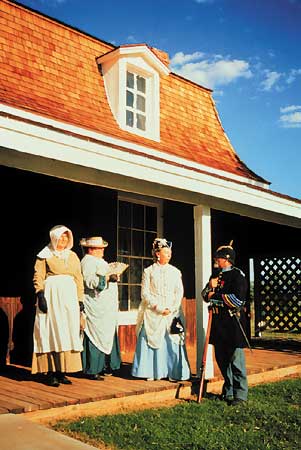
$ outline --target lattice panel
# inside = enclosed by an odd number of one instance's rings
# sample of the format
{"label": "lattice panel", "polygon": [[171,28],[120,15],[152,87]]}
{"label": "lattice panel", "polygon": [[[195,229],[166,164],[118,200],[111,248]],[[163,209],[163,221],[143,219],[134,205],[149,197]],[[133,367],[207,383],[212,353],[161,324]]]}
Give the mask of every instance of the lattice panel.
{"label": "lattice panel", "polygon": [[267,258],[259,260],[260,268],[258,290],[256,297],[260,302],[259,313],[260,315],[259,320],[265,321],[267,328],[279,331],[294,331],[301,332],[301,258],[297,257],[288,257],[286,258]]}

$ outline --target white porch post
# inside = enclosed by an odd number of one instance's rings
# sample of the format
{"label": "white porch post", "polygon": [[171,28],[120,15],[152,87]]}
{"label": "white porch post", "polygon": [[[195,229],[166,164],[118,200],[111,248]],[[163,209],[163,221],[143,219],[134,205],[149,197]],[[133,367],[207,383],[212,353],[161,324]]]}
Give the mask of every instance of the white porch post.
{"label": "white porch post", "polygon": [[[208,281],[211,274],[212,265],[211,262],[211,212],[209,207],[202,205],[194,206],[194,219],[195,241],[195,271],[196,293],[196,320],[197,342],[196,365],[198,376],[199,374],[202,361],[203,348],[206,334],[208,319],[208,309],[202,298],[201,293],[202,290]],[[213,365],[212,347],[210,344],[208,348],[205,376],[206,380],[214,376]]]}

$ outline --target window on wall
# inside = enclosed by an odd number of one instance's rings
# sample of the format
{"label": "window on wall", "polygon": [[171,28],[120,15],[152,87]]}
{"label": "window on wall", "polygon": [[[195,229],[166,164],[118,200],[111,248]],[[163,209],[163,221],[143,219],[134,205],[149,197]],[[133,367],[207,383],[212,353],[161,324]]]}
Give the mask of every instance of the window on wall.
{"label": "window on wall", "polygon": [[132,311],[137,310],[141,299],[141,282],[143,270],[153,263],[151,251],[153,240],[158,236],[158,206],[154,206],[120,199],[118,202],[118,261],[124,262],[130,265],[124,273],[119,284],[119,307],[120,311]]}
{"label": "window on wall", "polygon": [[147,118],[146,107],[146,92],[147,80],[143,76],[127,71],[126,78],[126,125],[132,128],[144,131],[146,130],[146,122]]}

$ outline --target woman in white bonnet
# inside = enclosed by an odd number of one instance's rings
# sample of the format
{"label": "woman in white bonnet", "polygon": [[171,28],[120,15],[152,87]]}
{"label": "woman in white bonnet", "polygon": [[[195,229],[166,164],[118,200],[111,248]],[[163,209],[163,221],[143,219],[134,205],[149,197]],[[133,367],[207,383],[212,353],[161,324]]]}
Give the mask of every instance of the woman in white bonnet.
{"label": "woman in white bonnet", "polygon": [[37,299],[36,314],[34,328],[34,350],[32,362],[32,373],[47,373],[47,384],[56,388],[61,384],[71,384],[71,380],[66,377],[66,373],[82,371],[81,359],[82,343],[80,336],[80,312],[83,308],[83,302],[84,288],[79,257],[71,249],[73,245],[73,236],[71,230],[63,225],[57,225],[50,230],[50,243],[39,252],[35,264],[33,281]]}
{"label": "woman in white bonnet", "polygon": [[[185,336],[184,327],[174,319],[181,316],[182,322],[181,305],[183,294],[183,288],[181,272],[175,267],[169,264],[172,254],[170,242],[162,238],[156,238],[153,243],[153,250],[154,264],[144,270],[142,279],[141,302],[139,307],[136,330],[137,342],[132,371],[133,376],[150,380],[168,378],[172,381],[179,380],[186,380],[190,378],[190,369],[185,344]],[[172,326],[174,322],[176,329]]]}
{"label": "woman in white bonnet", "polygon": [[104,258],[104,252],[108,244],[101,236],[83,238],[80,242],[85,254],[81,261],[85,293],[84,300],[86,320],[86,325],[84,329],[84,338],[83,342],[84,350],[82,354],[83,370],[87,377],[94,380],[103,380],[102,375],[107,376],[112,375],[114,371],[118,370],[121,364],[120,351],[118,337],[118,285],[117,287],[118,276],[114,274],[107,276],[109,265]]}

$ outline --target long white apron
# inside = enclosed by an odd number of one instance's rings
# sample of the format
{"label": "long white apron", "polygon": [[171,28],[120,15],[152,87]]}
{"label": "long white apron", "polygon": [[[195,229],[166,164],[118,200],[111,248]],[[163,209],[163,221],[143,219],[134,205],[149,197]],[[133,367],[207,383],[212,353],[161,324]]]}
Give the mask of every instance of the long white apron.
{"label": "long white apron", "polygon": [[44,292],[48,308],[47,314],[41,312],[37,305],[34,329],[34,353],[40,353],[74,351],[83,351],[82,342],[80,336],[80,316],[76,285],[73,278],[68,275],[56,275],[48,277],[45,281],[45,288]]}
{"label": "long white apron", "polygon": [[112,350],[114,337],[117,328],[118,320],[118,288],[117,283],[108,283],[107,287],[102,292],[94,292],[93,295],[85,295],[85,301],[84,299],[86,318],[86,323],[85,332],[93,344],[101,351],[106,354],[110,354]]}

